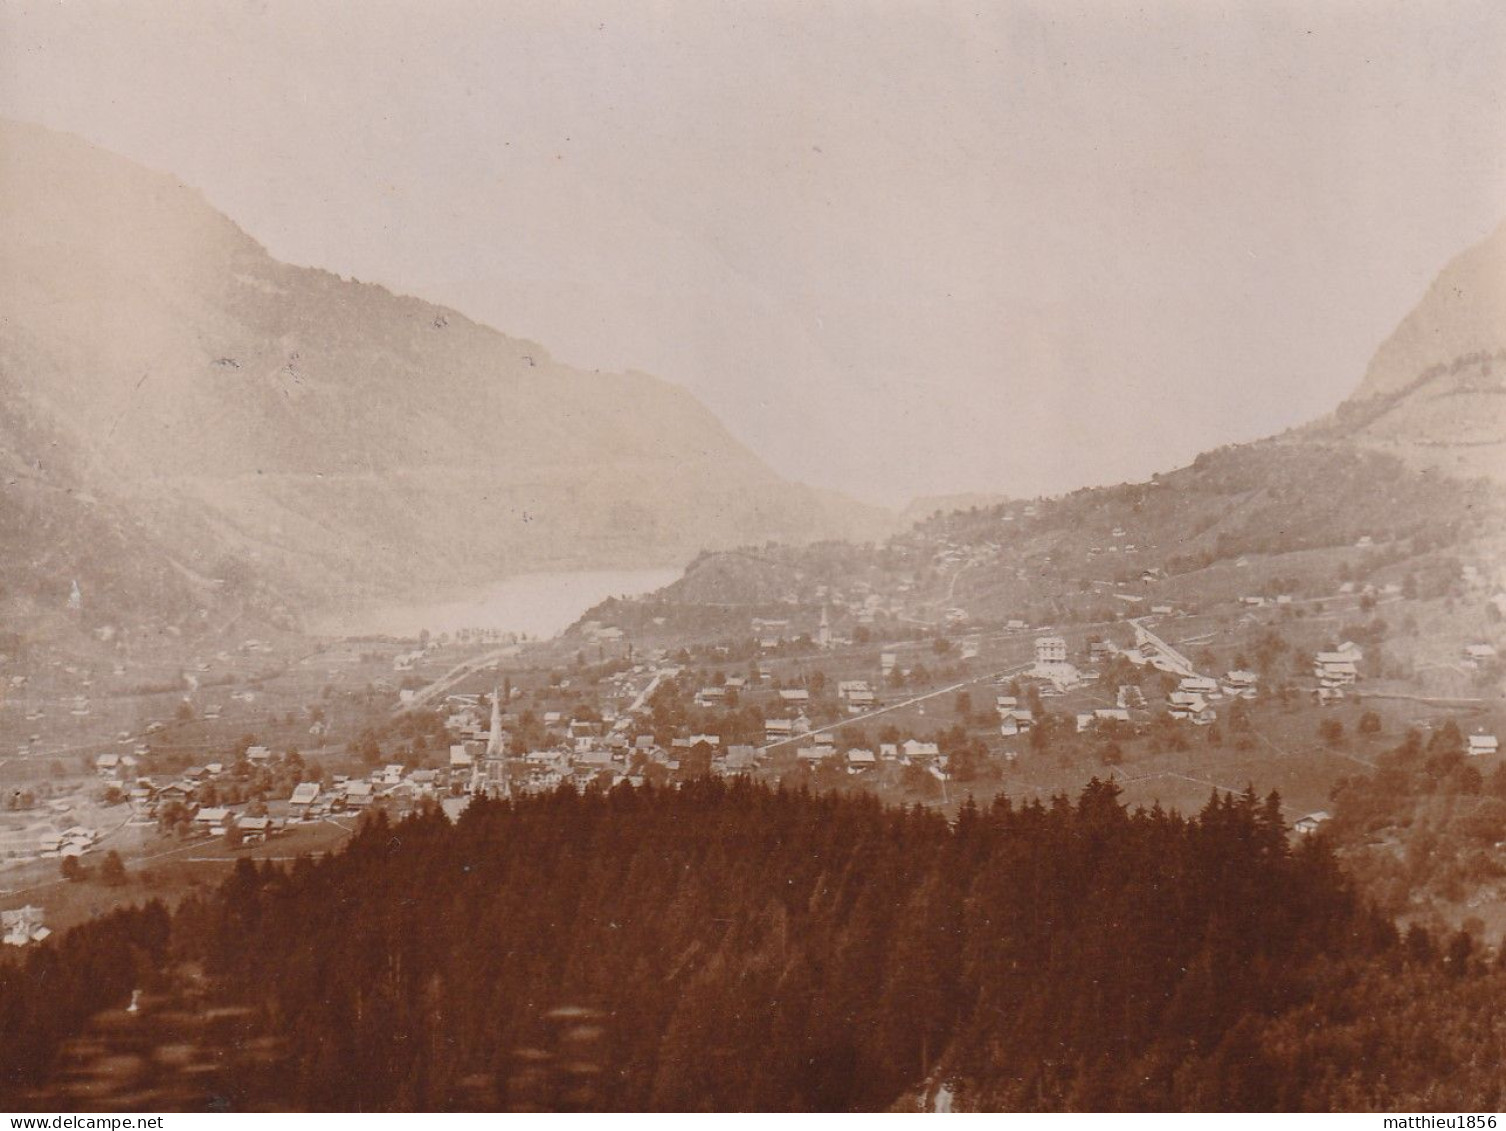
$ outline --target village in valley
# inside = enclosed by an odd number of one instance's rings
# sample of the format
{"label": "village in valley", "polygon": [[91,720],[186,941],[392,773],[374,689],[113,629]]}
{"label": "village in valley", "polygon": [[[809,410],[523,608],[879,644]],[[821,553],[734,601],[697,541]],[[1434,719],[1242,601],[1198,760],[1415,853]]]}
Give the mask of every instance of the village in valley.
{"label": "village in valley", "polygon": [[[564,789],[671,788],[700,776],[747,776],[792,789],[861,791],[891,804],[936,806],[953,815],[965,804],[1048,802],[1097,778],[1113,781],[1126,804],[1196,812],[1215,791],[1277,793],[1293,838],[1323,830],[1348,782],[1374,779],[1388,751],[1415,734],[1473,772],[1475,803],[1494,813],[1506,782],[1499,754],[1506,585],[1490,542],[1436,534],[1437,515],[1346,531],[1310,544],[1247,546],[1236,528],[1172,542],[1162,507],[1186,521],[1188,485],[1174,481],[1075,496],[937,515],[878,547],[823,544],[702,555],[668,590],[600,604],[554,640],[526,641],[487,628],[401,638],[313,639],[288,630],[227,641],[236,623],[154,629],[107,624],[76,590],[64,615],[92,622],[93,663],[31,644],[3,656],[0,877],[6,943],[22,947],[115,904],[210,887],[237,858],[286,860],[335,850],[369,813],[393,819],[429,806],[456,820],[476,797],[505,798]],[[1506,811],[1482,821],[1479,874],[1462,889],[1414,898],[1411,914],[1506,928]],[[1371,855],[1405,857],[1406,833],[1371,823],[1354,841]]]}

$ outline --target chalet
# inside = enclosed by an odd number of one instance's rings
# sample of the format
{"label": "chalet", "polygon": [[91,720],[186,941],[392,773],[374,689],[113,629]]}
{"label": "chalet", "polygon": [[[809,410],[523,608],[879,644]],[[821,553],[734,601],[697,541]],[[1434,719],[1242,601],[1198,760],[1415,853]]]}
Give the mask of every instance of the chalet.
{"label": "chalet", "polygon": [[448,766],[452,773],[457,772],[469,773],[474,767],[474,758],[463,744],[450,745]]}
{"label": "chalet", "polygon": [[1234,670],[1226,673],[1222,686],[1223,693],[1231,698],[1253,699],[1257,695],[1258,675],[1248,671]]}
{"label": "chalet", "polygon": [[1340,650],[1332,652],[1318,652],[1314,659],[1314,674],[1322,688],[1329,689],[1351,686],[1357,681],[1358,675],[1356,657],[1352,652]]}
{"label": "chalet", "polygon": [[786,719],[770,718],[765,721],[765,737],[767,742],[773,742],[787,740],[795,735],[795,719]]}
{"label": "chalet", "polygon": [[1034,717],[1031,711],[1018,709],[1001,713],[1001,719],[1000,734],[1004,737],[1015,737],[1030,730],[1034,724]]}
{"label": "chalet", "polygon": [[807,689],[784,689],[779,692],[780,700],[785,703],[803,705],[809,703],[810,695]]}
{"label": "chalet", "polygon": [[371,804],[374,794],[374,787],[370,781],[351,781],[346,784],[344,791],[344,800],[346,804],[355,807],[365,807]]}
{"label": "chalet", "polygon": [[320,792],[320,784],[313,782],[299,783],[290,796],[289,803],[296,815],[304,816],[316,801]]}
{"label": "chalet", "polygon": [[831,747],[815,746],[798,748],[796,752],[797,759],[802,762],[813,765],[821,762],[832,753]]}
{"label": "chalet", "polygon": [[877,763],[877,758],[873,751],[864,749],[852,749],[847,752],[846,756],[849,772],[859,772],[874,768]]}
{"label": "chalet", "polygon": [[206,807],[201,809],[194,815],[193,824],[197,827],[207,829],[211,835],[224,835],[226,829],[232,822],[231,811],[225,807]]}
{"label": "chalet", "polygon": [[909,739],[899,745],[903,756],[908,759],[929,758],[935,758],[939,756],[939,748],[935,742],[924,742],[914,739]]}
{"label": "chalet", "polygon": [[1216,715],[1201,695],[1180,691],[1172,693],[1168,698],[1168,712],[1173,718],[1192,722],[1197,725],[1207,725],[1215,721]]}
{"label": "chalet", "polygon": [[265,764],[271,760],[271,752],[267,747],[259,745],[252,745],[245,750],[245,759],[253,764]]}
{"label": "chalet", "polygon": [[1327,811],[1318,811],[1299,818],[1292,824],[1293,832],[1304,836],[1313,834],[1332,817]]}
{"label": "chalet", "polygon": [[1182,679],[1179,686],[1180,691],[1209,698],[1216,698],[1222,696],[1221,688],[1217,680],[1211,677],[1197,676],[1187,676]]}
{"label": "chalet", "polygon": [[1090,713],[1079,713],[1076,717],[1076,728],[1078,733],[1082,733],[1091,729],[1096,725],[1106,726],[1119,723],[1127,724],[1131,721],[1128,711],[1120,709],[1104,708],[1097,709]]}
{"label": "chalet", "polygon": [[722,767],[725,772],[731,774],[746,773],[752,771],[757,765],[757,749],[747,745],[734,745],[729,747],[722,762]]}
{"label": "chalet", "polygon": [[242,817],[236,824],[240,830],[244,843],[250,844],[265,840],[270,833],[272,825],[271,818],[266,816]]}
{"label": "chalet", "polygon": [[696,705],[704,708],[719,705],[726,700],[726,687],[708,686],[698,690],[695,700]]}
{"label": "chalet", "polygon": [[106,753],[98,756],[95,760],[95,770],[101,777],[114,777],[119,773],[120,761],[119,755],[112,753]]}
{"label": "chalet", "polygon": [[1498,753],[1498,741],[1497,736],[1490,734],[1470,734],[1468,738],[1468,754],[1472,756],[1491,755]]}
{"label": "chalet", "polygon": [[[610,751],[599,749],[594,749],[587,752],[575,755],[570,759],[576,767],[585,767],[595,771],[608,768],[613,764],[614,758]],[[687,751],[696,749],[693,744]]]}

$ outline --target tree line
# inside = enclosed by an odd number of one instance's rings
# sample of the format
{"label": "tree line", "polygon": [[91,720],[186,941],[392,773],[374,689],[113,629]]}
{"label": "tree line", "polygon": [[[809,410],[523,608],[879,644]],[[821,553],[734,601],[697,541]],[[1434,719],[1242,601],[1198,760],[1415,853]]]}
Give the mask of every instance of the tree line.
{"label": "tree line", "polygon": [[944,1084],[960,1106],[988,1109],[1281,1109],[1439,1104],[1461,1110],[1499,1107],[1502,1039],[1491,1019],[1506,996],[1506,977],[1477,952],[1398,932],[1354,891],[1321,836],[1290,843],[1277,797],[1215,795],[1197,816],[1123,807],[1113,784],[1094,780],[1075,799],[965,806],[952,822],[930,810],[885,808],[872,800],[705,779],[675,789],[633,788],[476,802],[453,824],[431,809],[392,824],[375,813],[338,854],[281,865],[242,860],[213,897],[188,898],[170,915],[158,905],[96,921],[0,971],[0,1104],[22,1106],[71,1072],[67,1042],[97,1010],[120,1009],[135,988],[180,998],[191,983],[205,1008],[244,1010],[256,1039],[276,1043],[279,1068],[216,1082],[215,1101],[242,1108],[368,1110],[568,1108],[614,1110],[868,1110],[915,1106]]}

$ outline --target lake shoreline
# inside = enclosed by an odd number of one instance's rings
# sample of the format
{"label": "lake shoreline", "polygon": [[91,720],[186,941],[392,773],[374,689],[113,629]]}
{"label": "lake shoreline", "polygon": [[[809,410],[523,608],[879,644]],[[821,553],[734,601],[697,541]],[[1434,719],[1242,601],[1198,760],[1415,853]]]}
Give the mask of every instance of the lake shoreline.
{"label": "lake shoreline", "polygon": [[684,567],[662,567],[650,569],[550,571],[515,575],[478,590],[426,602],[375,602],[322,613],[310,621],[309,630],[313,635],[345,638],[382,636],[416,639],[424,630],[435,636],[472,629],[538,639],[552,639],[574,624],[584,613],[608,598],[638,596],[666,586],[682,576]]}

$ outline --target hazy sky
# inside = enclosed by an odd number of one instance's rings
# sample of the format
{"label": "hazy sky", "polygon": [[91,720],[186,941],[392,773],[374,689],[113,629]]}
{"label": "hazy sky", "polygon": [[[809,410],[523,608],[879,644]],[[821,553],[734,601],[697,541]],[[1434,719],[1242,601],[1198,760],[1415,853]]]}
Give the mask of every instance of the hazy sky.
{"label": "hazy sky", "polygon": [[1506,219],[1506,4],[1367,0],[926,3],[488,0],[124,0],[0,3],[0,113],[74,132],[192,184],[277,255],[445,302],[585,368],[643,369],[687,386],[785,475],[880,500],[971,489],[1027,493],[1142,476],[1223,442],[1253,438],[1327,412],[1358,383],[1370,355],[1448,259]]}

